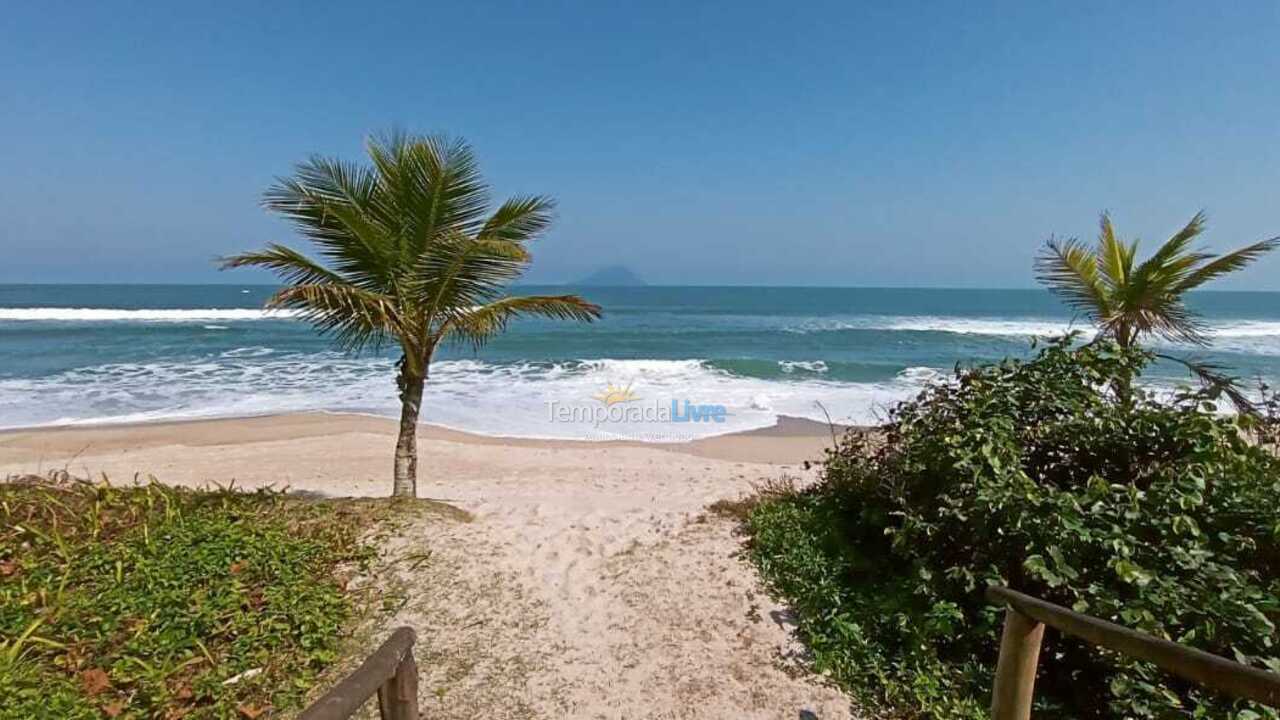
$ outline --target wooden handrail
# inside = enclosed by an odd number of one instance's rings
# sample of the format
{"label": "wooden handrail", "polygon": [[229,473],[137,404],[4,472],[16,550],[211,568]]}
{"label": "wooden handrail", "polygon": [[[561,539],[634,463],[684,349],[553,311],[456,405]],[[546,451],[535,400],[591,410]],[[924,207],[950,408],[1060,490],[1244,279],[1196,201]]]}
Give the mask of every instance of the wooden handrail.
{"label": "wooden handrail", "polygon": [[1036,667],[1044,626],[1051,626],[1062,632],[1131,657],[1150,662],[1172,674],[1234,697],[1249,699],[1273,707],[1280,707],[1280,674],[1269,672],[1096,618],[999,586],[987,587],[986,596],[991,602],[1008,606],[993,691],[992,720],[1024,720],[1029,719]]}
{"label": "wooden handrail", "polygon": [[417,671],[412,649],[417,636],[411,628],[400,627],[352,673],[322,697],[312,704],[299,715],[299,720],[348,720],[373,694],[378,694],[382,720],[418,720],[417,697]]}

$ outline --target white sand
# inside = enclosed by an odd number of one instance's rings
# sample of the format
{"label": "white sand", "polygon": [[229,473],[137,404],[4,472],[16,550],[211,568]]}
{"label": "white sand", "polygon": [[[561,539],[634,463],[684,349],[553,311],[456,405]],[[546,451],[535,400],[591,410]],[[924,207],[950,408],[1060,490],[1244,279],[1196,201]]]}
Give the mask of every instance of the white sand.
{"label": "white sand", "polygon": [[[750,566],[735,555],[742,547],[732,522],[703,512],[711,501],[739,496],[762,479],[805,472],[796,464],[830,440],[808,433],[756,434],[673,448],[636,445],[494,440],[426,428],[421,439],[420,496],[448,502],[475,514],[471,523],[422,520],[393,549],[408,558],[429,550],[432,558],[408,573],[403,606],[390,624],[408,624],[418,629],[422,701],[428,717],[716,718],[850,718],[850,699],[797,670],[802,649],[789,634],[786,610],[767,598]],[[276,485],[334,495],[386,495],[395,428],[389,421],[355,416],[300,415],[141,426],[0,433],[0,476],[64,467],[76,474],[106,473],[119,483],[141,472],[173,484]]]}

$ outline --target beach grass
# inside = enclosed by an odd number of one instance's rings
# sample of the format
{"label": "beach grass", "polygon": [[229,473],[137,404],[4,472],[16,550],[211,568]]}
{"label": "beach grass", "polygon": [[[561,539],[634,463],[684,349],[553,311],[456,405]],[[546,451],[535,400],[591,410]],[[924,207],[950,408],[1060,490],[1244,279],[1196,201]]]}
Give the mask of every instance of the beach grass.
{"label": "beach grass", "polygon": [[299,707],[323,670],[339,659],[343,634],[361,609],[346,581],[374,561],[376,552],[364,539],[388,509],[387,503],[301,499],[274,491],[192,490],[152,484],[122,487],[63,478],[56,480],[29,478],[0,483],[0,698],[0,718],[63,717],[258,718]]}

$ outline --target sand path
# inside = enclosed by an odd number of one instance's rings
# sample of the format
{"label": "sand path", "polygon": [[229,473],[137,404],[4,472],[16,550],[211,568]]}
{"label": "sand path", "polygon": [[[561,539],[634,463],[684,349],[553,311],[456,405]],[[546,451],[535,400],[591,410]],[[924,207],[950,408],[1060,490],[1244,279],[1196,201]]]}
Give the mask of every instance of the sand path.
{"label": "sand path", "polygon": [[[473,522],[416,519],[388,549],[393,557],[430,559],[401,563],[400,610],[385,625],[408,624],[418,629],[422,703],[428,717],[605,718],[848,718],[851,711],[849,698],[797,671],[803,651],[790,636],[786,611],[767,597],[750,567],[736,556],[742,546],[731,522],[704,512],[709,502],[745,493],[755,481],[804,470],[792,464],[745,462],[640,446],[479,442],[424,435],[419,495],[447,502],[473,513]],[[120,479],[140,470],[177,484],[232,478],[245,487],[272,484],[339,495],[378,495],[386,493],[385,464],[390,455],[390,424],[368,419],[320,418],[284,432],[279,422],[244,420],[189,425],[168,436],[156,429],[120,435],[0,435],[0,474],[30,471],[36,457],[46,467],[59,466],[56,454],[81,445],[71,469],[105,471]]]}

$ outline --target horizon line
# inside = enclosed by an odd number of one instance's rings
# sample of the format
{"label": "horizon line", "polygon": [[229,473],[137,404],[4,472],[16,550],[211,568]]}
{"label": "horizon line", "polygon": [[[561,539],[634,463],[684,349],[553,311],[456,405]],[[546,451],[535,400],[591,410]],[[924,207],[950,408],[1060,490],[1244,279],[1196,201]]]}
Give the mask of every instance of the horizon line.
{"label": "horizon line", "polygon": [[[766,284],[692,284],[688,285],[668,284],[614,285],[588,285],[564,282],[531,282],[527,283],[514,283],[507,287],[563,287],[601,289],[720,289],[743,288],[830,290],[927,290],[950,291],[1038,291],[1053,294],[1051,289],[1037,286],[959,286],[937,285],[816,285]],[[281,287],[286,284],[260,283],[203,282],[40,282],[0,282],[0,287],[56,287],[61,286],[100,287]],[[1199,288],[1188,292],[1194,294],[1206,292],[1231,293],[1280,293],[1280,289],[1213,289]]]}

